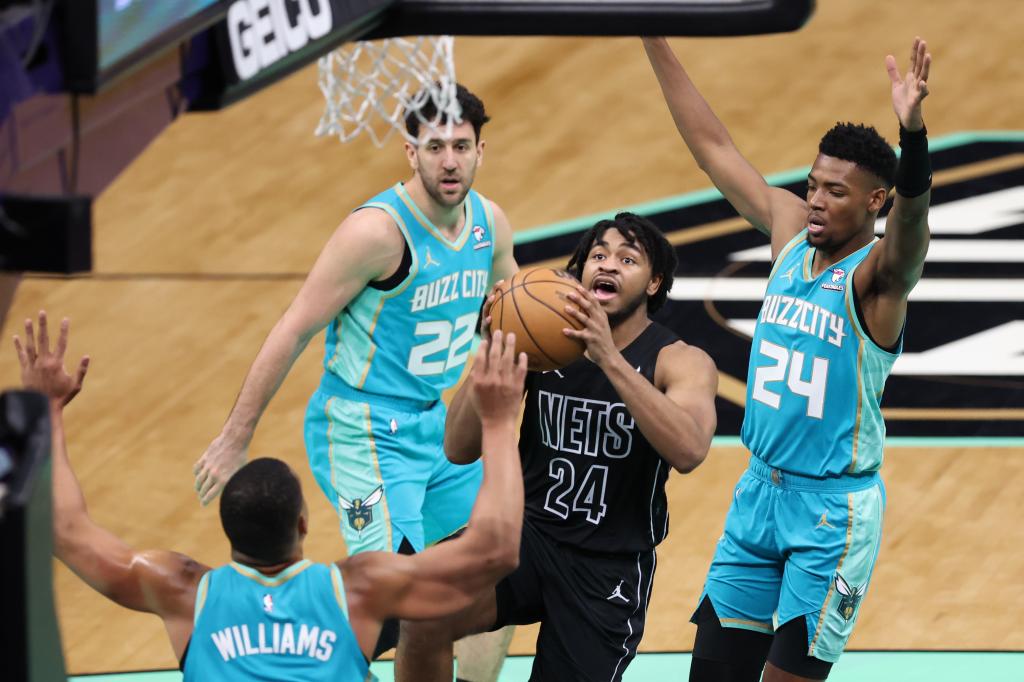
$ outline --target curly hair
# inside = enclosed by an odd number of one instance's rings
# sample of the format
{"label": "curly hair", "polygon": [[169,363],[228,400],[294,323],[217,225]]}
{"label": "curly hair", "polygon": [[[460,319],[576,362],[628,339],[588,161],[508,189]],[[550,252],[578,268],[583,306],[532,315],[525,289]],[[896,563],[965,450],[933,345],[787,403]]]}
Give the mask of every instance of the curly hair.
{"label": "curly hair", "polygon": [[617,229],[629,244],[638,245],[647,257],[651,267],[652,277],[661,276],[661,282],[657,291],[647,299],[647,313],[653,313],[662,307],[672,286],[677,265],[677,259],[675,250],[658,227],[648,219],[633,213],[623,212],[618,214],[611,220],[601,220],[586,232],[579,242],[566,267],[569,273],[581,280],[584,267],[594,243],[601,239],[608,229]]}
{"label": "curly hair", "polygon": [[268,565],[286,561],[294,542],[298,520],[302,510],[303,498],[299,480],[284,461],[271,458],[257,458],[245,465],[230,478],[223,491],[220,504],[221,522],[232,548]]}
{"label": "curly hair", "polygon": [[876,176],[884,185],[887,190],[894,186],[897,166],[897,156],[892,148],[874,127],[846,122],[839,122],[824,135],[819,144],[819,153],[832,157],[852,162]]}
{"label": "curly hair", "polygon": [[[477,143],[479,142],[481,130],[484,124],[491,119],[486,113],[484,104],[476,95],[460,84],[456,84],[457,94],[456,96],[461,108],[461,121],[470,123],[473,127]],[[427,102],[420,111],[419,117],[415,112],[410,112],[406,115],[405,124],[407,132],[413,137],[419,138],[421,116],[428,121],[433,121],[438,115],[436,104],[431,98]],[[440,123],[448,123],[445,116]]]}

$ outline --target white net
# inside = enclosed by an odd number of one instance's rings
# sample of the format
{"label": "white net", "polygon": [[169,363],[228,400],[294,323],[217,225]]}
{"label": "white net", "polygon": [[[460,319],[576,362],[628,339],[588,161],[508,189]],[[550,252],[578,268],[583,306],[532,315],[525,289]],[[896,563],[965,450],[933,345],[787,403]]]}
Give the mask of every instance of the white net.
{"label": "white net", "polygon": [[[417,141],[406,133],[405,120],[407,114],[412,113],[418,117],[421,124],[436,129],[443,119],[448,133],[461,116],[461,108],[457,99],[452,36],[397,38],[370,42],[366,41],[347,44],[319,59],[319,86],[326,99],[326,107],[316,131],[317,136],[334,135],[345,143],[366,132],[378,147],[382,146],[396,130],[412,143]],[[421,113],[432,102],[438,114],[429,120]]]}

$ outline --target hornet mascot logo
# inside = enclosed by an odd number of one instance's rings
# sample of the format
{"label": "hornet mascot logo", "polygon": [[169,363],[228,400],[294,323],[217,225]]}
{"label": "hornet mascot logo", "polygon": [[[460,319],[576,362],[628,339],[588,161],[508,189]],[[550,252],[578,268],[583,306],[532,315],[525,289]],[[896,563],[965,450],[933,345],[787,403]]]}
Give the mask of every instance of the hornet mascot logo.
{"label": "hornet mascot logo", "polygon": [[347,500],[339,495],[339,503],[342,509],[347,512],[348,519],[350,526],[358,532],[360,532],[373,521],[373,517],[372,508],[379,503],[383,495],[383,486],[379,486],[363,499],[355,499],[351,501]]}
{"label": "hornet mascot logo", "polygon": [[851,587],[843,577],[836,572],[835,585],[838,592],[842,597],[837,607],[838,611],[843,618],[848,621],[853,617],[858,605],[866,590],[866,584],[855,588]]}

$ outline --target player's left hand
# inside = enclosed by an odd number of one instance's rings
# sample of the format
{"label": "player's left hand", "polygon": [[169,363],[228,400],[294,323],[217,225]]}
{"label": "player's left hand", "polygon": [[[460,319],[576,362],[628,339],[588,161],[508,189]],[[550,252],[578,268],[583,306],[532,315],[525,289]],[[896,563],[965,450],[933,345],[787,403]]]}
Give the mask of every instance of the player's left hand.
{"label": "player's left hand", "polygon": [[895,57],[891,54],[886,57],[886,67],[891,82],[893,106],[901,125],[908,131],[916,131],[923,128],[922,101],[929,93],[927,82],[932,58],[923,39],[916,37],[912,49],[909,69],[905,77],[901,77]]}
{"label": "player's left hand", "polygon": [[37,391],[46,395],[62,407],[68,404],[80,391],[91,359],[85,355],[80,362],[75,377],[70,376],[64,368],[64,355],[66,351],[70,323],[68,317],[62,320],[59,336],[55,348],[50,349],[47,317],[45,311],[40,311],[38,320],[39,332],[37,338],[31,318],[25,320],[25,341],[24,346],[18,336],[14,336],[14,343],[21,368],[22,382],[25,388]]}
{"label": "player's left hand", "polygon": [[563,333],[568,337],[578,339],[585,342],[589,359],[599,366],[619,352],[614,343],[607,314],[592,292],[578,285],[575,292],[570,292],[565,295],[574,305],[565,305],[565,311],[576,319],[583,325],[582,329],[564,328]]}

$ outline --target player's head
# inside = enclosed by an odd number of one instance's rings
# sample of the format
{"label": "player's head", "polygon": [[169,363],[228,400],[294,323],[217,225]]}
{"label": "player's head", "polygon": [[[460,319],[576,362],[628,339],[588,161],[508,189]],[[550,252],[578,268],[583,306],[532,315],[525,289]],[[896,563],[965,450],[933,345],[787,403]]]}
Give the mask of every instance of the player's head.
{"label": "player's head", "polygon": [[220,503],[220,514],[223,527],[233,551],[260,565],[272,565],[298,558],[296,552],[301,556],[301,543],[307,531],[307,512],[299,480],[287,464],[280,460],[269,458],[260,458],[249,462],[230,478],[223,491]]}
{"label": "player's head", "polygon": [[809,210],[808,221],[808,242],[814,247],[830,252],[838,250],[855,238],[870,238],[876,218],[894,184],[897,162],[895,152],[873,127],[849,123],[838,123],[823,136],[819,145],[819,153],[808,177],[807,201]]}
{"label": "player's head", "polygon": [[646,313],[653,313],[663,305],[672,286],[677,263],[676,252],[657,226],[647,219],[632,213],[622,212],[613,219],[600,221],[584,234],[569,261],[566,269],[579,279],[585,288],[593,291],[608,315],[612,326],[632,315],[642,304],[646,304]]}
{"label": "player's head", "polygon": [[[406,118],[406,128],[409,134],[418,141],[415,145],[406,142],[405,149],[411,166],[431,198],[441,206],[456,206],[463,201],[472,185],[477,167],[481,163],[485,144],[480,138],[482,126],[489,121],[483,102],[460,83],[457,87],[457,99],[461,107],[461,120],[453,125],[450,136],[446,133],[447,116],[442,116],[435,126],[421,123],[421,119],[411,112]],[[438,111],[432,100],[419,111],[424,120],[433,121],[438,118]]]}

